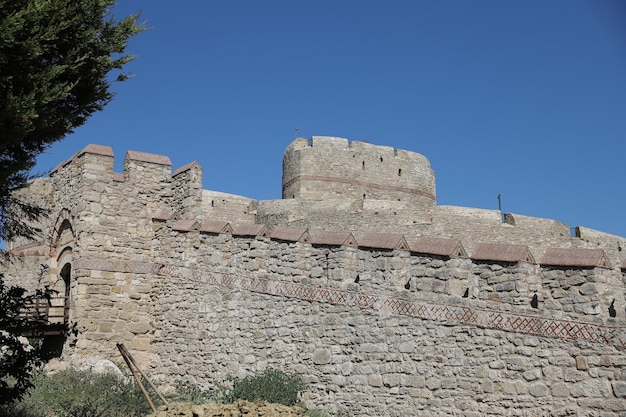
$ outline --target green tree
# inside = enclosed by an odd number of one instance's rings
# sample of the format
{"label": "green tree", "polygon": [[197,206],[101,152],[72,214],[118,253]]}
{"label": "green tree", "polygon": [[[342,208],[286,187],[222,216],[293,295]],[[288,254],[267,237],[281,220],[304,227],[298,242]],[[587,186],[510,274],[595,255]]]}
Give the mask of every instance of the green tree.
{"label": "green tree", "polygon": [[[111,87],[113,82],[126,80],[129,76],[122,70],[135,57],[125,53],[129,39],[145,29],[138,21],[139,15],[132,15],[117,21],[111,13],[116,0],[0,0],[0,240],[9,240],[19,237],[34,238],[39,231],[32,225],[46,210],[20,198],[16,192],[27,184],[37,156],[87,121],[92,114],[103,109],[113,98]],[[32,298],[46,294],[26,295],[24,290],[18,287],[6,287],[0,274],[0,397],[0,404],[19,398],[30,386],[30,371],[40,362],[39,352],[23,343],[19,336],[28,331],[33,322],[21,319],[19,312]]]}
{"label": "green tree", "polygon": [[15,286],[5,286],[3,275],[0,273],[0,405],[7,404],[22,397],[32,385],[31,378],[35,369],[42,362],[40,347],[31,345],[23,335],[32,335],[36,334],[41,318],[34,316],[26,316],[22,314],[29,305],[33,305],[37,299],[45,300],[50,298],[51,290],[47,288],[30,295],[22,288]]}
{"label": "green tree", "polygon": [[111,83],[129,78],[122,70],[135,56],[124,53],[129,39],[145,29],[138,21],[138,15],[132,15],[116,22],[111,12],[116,0],[0,0],[0,239],[10,239],[16,236],[34,237],[36,230],[28,224],[44,212],[42,208],[16,198],[12,193],[27,184],[37,156],[53,143],[62,139],[76,128],[84,124],[93,113],[103,109],[112,99]]}

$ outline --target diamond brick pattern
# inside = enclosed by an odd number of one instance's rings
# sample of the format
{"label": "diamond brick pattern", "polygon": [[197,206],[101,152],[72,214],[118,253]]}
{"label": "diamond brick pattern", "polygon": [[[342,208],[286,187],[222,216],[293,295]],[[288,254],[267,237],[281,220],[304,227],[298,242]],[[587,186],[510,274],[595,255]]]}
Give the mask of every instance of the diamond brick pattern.
{"label": "diamond brick pattern", "polygon": [[625,330],[621,327],[614,327],[576,321],[555,319],[454,305],[443,304],[394,298],[387,298],[361,292],[347,291],[334,288],[323,287],[224,273],[197,272],[191,273],[188,269],[161,264],[158,268],[151,268],[159,275],[174,276],[183,278],[189,277],[194,281],[201,283],[241,289],[264,294],[330,304],[353,306],[366,309],[385,310],[401,315],[436,321],[451,322],[519,333],[570,340],[584,340],[595,343],[612,344],[617,331]]}

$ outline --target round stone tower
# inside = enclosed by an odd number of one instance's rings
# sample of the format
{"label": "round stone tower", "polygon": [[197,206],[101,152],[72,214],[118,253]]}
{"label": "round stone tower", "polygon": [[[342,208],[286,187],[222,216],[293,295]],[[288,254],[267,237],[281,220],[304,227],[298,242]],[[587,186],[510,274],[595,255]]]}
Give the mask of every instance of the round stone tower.
{"label": "round stone tower", "polygon": [[283,164],[282,194],[284,199],[297,199],[319,201],[334,199],[367,199],[412,202],[423,207],[433,207],[436,203],[435,176],[427,158],[417,153],[357,141],[350,142],[344,138],[314,136],[311,141],[305,138],[298,138],[289,145],[284,153]]}

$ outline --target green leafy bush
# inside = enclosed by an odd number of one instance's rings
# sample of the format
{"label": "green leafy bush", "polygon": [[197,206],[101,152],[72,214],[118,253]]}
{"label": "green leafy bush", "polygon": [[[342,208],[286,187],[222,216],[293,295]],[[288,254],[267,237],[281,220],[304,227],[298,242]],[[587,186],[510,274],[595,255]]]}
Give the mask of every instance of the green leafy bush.
{"label": "green leafy bush", "polygon": [[[6,285],[2,274],[0,274],[0,405],[5,405],[21,399],[32,386],[32,376],[34,372],[43,362],[41,344],[31,343],[21,335],[35,333],[41,324],[41,318],[22,314],[28,305],[33,305],[38,300],[49,300],[53,292],[48,288],[28,294],[26,290],[20,287]],[[43,268],[40,273],[42,275],[47,269]]]}
{"label": "green leafy bush", "polygon": [[139,417],[147,415],[151,410],[140,389],[134,381],[125,379],[113,374],[97,374],[90,371],[81,371],[72,369],[59,372],[50,376],[38,375],[33,381],[34,387],[22,401],[0,409],[0,417],[41,417],[52,415],[59,417]]}
{"label": "green leafy bush", "polygon": [[175,387],[174,391],[166,396],[168,402],[179,402],[195,404],[204,404],[208,402],[212,399],[211,393],[203,390],[198,386],[186,380],[177,380],[175,383]]}
{"label": "green leafy bush", "polygon": [[[71,369],[47,376],[40,373],[33,378],[34,387],[21,401],[0,407],[0,417],[141,417],[150,413],[150,407],[134,380],[121,378],[113,374],[97,374],[90,371],[82,371]],[[230,403],[240,400],[254,401],[258,400],[292,406],[297,404],[299,393],[307,388],[300,374],[291,374],[270,368],[262,372],[242,379],[231,379],[229,385],[219,385],[213,396],[212,400],[219,403]],[[169,394],[169,401],[200,403],[208,402],[209,394],[190,382],[176,381],[174,392]],[[329,415],[319,410],[307,410],[306,415],[312,417],[326,417]],[[153,392],[150,398],[159,406],[157,397]]]}
{"label": "green leafy bush", "polygon": [[282,404],[288,406],[296,405],[298,401],[298,394],[306,389],[306,385],[301,376],[297,373],[291,374],[272,368],[268,368],[263,372],[240,379],[234,379],[232,382],[232,389],[222,394],[224,402],[233,402],[240,399],[250,401],[260,400],[272,403]]}

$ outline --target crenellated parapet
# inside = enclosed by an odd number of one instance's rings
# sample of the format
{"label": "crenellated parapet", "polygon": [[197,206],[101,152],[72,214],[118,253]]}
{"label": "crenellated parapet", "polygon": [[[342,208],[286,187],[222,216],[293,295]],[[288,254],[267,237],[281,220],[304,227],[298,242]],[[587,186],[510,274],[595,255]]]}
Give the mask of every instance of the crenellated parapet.
{"label": "crenellated parapet", "polygon": [[177,212],[184,213],[185,216],[196,217],[200,215],[202,208],[202,169],[198,162],[194,161],[176,170],[172,175],[173,207]]}
{"label": "crenellated parapet", "polygon": [[[260,224],[168,219],[160,215],[153,218],[155,224],[166,222],[167,227],[157,233],[161,248],[172,248],[172,253],[162,253],[161,262],[184,254],[184,264],[201,265],[207,269],[272,277],[277,270],[299,271],[300,279],[348,290],[367,289],[371,293],[416,297],[423,300],[436,299],[449,303],[465,302],[471,305],[524,314],[541,314],[560,319],[589,320],[595,323],[626,323],[626,287],[622,265],[611,265],[603,249],[548,248],[543,252],[534,252],[526,245],[498,243],[480,243],[468,253],[462,241],[448,238],[423,237],[412,240],[401,234],[387,233],[366,233],[359,240],[353,232],[315,230],[304,227],[270,226]],[[280,250],[287,261],[273,270],[271,266]],[[206,264],[202,254],[211,251],[211,257]]]}
{"label": "crenellated parapet", "polygon": [[[11,261],[1,265],[5,277],[29,288],[47,284],[67,295],[69,317],[81,333],[63,345],[63,356],[73,362],[92,356],[109,359],[118,355],[113,341],[123,342],[152,375],[166,380],[189,379],[210,389],[234,376],[243,377],[271,366],[303,373],[312,383],[303,401],[316,408],[362,416],[399,415],[506,415],[511,409],[534,415],[617,414],[626,412],[626,383],[624,378],[626,333],[626,239],[578,226],[572,234],[569,226],[554,220],[473,208],[435,205],[435,177],[427,159],[416,153],[337,138],[315,137],[293,141],[284,153],[283,199],[264,201],[203,189],[201,165],[194,161],[173,171],[169,157],[130,150],[125,156],[122,172],[114,172],[115,160],[110,146],[90,145],[60,165],[45,179],[38,180],[22,192],[51,210],[39,242],[10,241]],[[39,282],[39,263],[49,266]]]}

